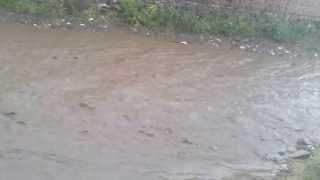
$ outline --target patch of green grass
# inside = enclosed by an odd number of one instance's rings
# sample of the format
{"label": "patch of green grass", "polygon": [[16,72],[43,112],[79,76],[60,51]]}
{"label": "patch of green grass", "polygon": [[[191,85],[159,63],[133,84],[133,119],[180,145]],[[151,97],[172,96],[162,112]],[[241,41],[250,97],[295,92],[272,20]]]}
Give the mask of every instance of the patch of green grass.
{"label": "patch of green grass", "polygon": [[287,176],[280,177],[279,180],[320,180],[320,152],[319,150],[316,152],[314,152],[310,159],[303,161],[296,161],[292,162],[291,167],[292,173],[291,173]]}
{"label": "patch of green grass", "polygon": [[318,152],[314,154],[310,160],[308,160],[305,166],[305,168],[303,172],[303,180],[320,180],[320,152]]}
{"label": "patch of green grass", "polygon": [[125,21],[131,24],[139,24],[151,28],[158,29],[162,30],[167,29],[180,32],[201,33],[215,33],[222,34],[228,36],[234,36],[251,37],[255,36],[255,30],[252,25],[254,25],[244,16],[231,16],[225,13],[218,11],[213,12],[207,16],[203,17],[196,15],[190,11],[184,10],[179,10],[173,7],[167,6],[161,7],[155,4],[143,4],[142,2],[134,0],[120,0],[120,9],[118,13]]}
{"label": "patch of green grass", "polygon": [[299,43],[304,45],[307,47],[317,47],[320,43],[320,21],[294,18],[279,16],[265,12],[259,13],[238,12],[236,11],[229,12],[225,10],[214,10],[209,14],[205,16],[199,16],[188,10],[179,10],[173,7],[167,6],[160,6],[153,3],[145,4],[138,0],[120,0],[120,9],[118,13],[119,17],[123,18],[127,23],[143,25],[149,28],[164,30],[164,29],[181,32],[213,34],[220,34],[228,37],[247,38],[251,39],[264,38],[277,42],[291,43]]}
{"label": "patch of green grass", "polygon": [[25,14],[41,16],[48,16],[52,17],[53,16],[57,17],[58,16],[62,16],[64,12],[63,1],[59,0],[0,0],[0,8],[1,10],[10,11],[20,14]]}

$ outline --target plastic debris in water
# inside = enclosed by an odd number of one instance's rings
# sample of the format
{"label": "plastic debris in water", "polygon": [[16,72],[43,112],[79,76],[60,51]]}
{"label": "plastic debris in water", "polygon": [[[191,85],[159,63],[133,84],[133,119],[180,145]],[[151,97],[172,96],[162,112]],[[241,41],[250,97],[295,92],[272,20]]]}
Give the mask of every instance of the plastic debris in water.
{"label": "plastic debris in water", "polygon": [[188,45],[189,43],[186,41],[181,41],[180,44]]}
{"label": "plastic debris in water", "polygon": [[284,47],[280,46],[279,45],[278,50],[282,50],[283,48]]}
{"label": "plastic debris in water", "polygon": [[219,38],[216,38],[216,41],[220,43],[223,41]]}
{"label": "plastic debris in water", "polygon": [[240,47],[241,50],[246,50],[246,46],[242,45]]}
{"label": "plastic debris in water", "polygon": [[274,56],[276,55],[274,51],[272,50],[271,49],[270,53],[273,57]]}

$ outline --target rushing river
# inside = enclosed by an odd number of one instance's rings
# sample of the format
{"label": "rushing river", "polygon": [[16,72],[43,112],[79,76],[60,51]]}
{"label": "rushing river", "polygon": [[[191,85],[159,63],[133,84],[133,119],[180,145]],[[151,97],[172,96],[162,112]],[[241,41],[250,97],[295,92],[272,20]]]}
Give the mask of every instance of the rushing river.
{"label": "rushing river", "polygon": [[320,143],[320,62],[315,60],[301,59],[289,60],[253,54],[225,48],[214,48],[198,44],[183,45],[151,37],[146,37],[121,30],[101,33],[93,33],[42,29],[19,25],[0,24],[0,179],[7,180],[134,180],[220,180],[224,177],[240,174],[273,177],[280,165],[267,159],[293,147],[299,137],[307,138]]}

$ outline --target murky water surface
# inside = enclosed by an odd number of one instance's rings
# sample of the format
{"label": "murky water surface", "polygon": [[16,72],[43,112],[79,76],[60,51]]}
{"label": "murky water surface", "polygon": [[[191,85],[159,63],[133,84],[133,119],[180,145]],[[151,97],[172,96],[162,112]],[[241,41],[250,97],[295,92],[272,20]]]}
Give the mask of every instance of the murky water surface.
{"label": "murky water surface", "polygon": [[261,56],[222,48],[218,49],[194,44],[184,45],[121,31],[98,33],[44,30],[26,26],[0,24],[0,179],[9,180],[31,179],[36,180],[50,179],[69,180],[129,180],[217,180],[239,173],[245,173],[261,176],[271,176],[279,166],[262,158],[269,154],[275,154],[293,146],[299,137],[306,137],[320,143],[320,62],[306,59],[290,60]]}

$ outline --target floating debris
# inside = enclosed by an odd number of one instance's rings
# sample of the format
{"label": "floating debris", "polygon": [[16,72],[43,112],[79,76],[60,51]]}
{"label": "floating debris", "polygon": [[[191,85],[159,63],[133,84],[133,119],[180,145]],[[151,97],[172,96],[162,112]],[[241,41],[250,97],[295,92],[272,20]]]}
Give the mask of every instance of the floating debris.
{"label": "floating debris", "polygon": [[16,123],[20,125],[25,126],[27,124],[23,121],[17,121]]}
{"label": "floating debris", "polygon": [[213,45],[215,47],[219,48],[221,46],[217,43],[213,42],[210,44]]}
{"label": "floating debris", "polygon": [[131,27],[130,30],[134,32],[138,32],[138,29],[134,27]]}
{"label": "floating debris", "polygon": [[279,45],[278,50],[282,50],[283,48],[284,47],[280,46]]}
{"label": "floating debris", "polygon": [[142,130],[139,130],[138,132],[144,135],[152,138],[156,136],[152,133],[149,133]]}
{"label": "floating debris", "polygon": [[281,164],[279,167],[280,172],[289,172],[289,168],[287,164]]}
{"label": "floating debris", "polygon": [[270,52],[270,55],[275,56],[277,54],[273,51],[275,50],[270,50],[269,54]]}
{"label": "floating debris", "polygon": [[193,144],[189,139],[185,138],[183,138],[181,142],[184,144],[192,145]]}
{"label": "floating debris", "polygon": [[181,41],[180,44],[188,45],[189,43],[186,41]]}
{"label": "floating debris", "polygon": [[215,40],[220,43],[223,41],[219,38],[216,38]]}
{"label": "floating debris", "polygon": [[214,39],[209,40],[209,42],[208,43],[213,46],[217,48],[219,48],[221,43],[222,43],[222,40],[219,38]]}
{"label": "floating debris", "polygon": [[4,115],[10,117],[16,116],[18,114],[15,112],[7,112],[5,113],[1,113]]}
{"label": "floating debris", "polygon": [[246,50],[248,48],[246,46],[242,45],[240,47],[241,50]]}

